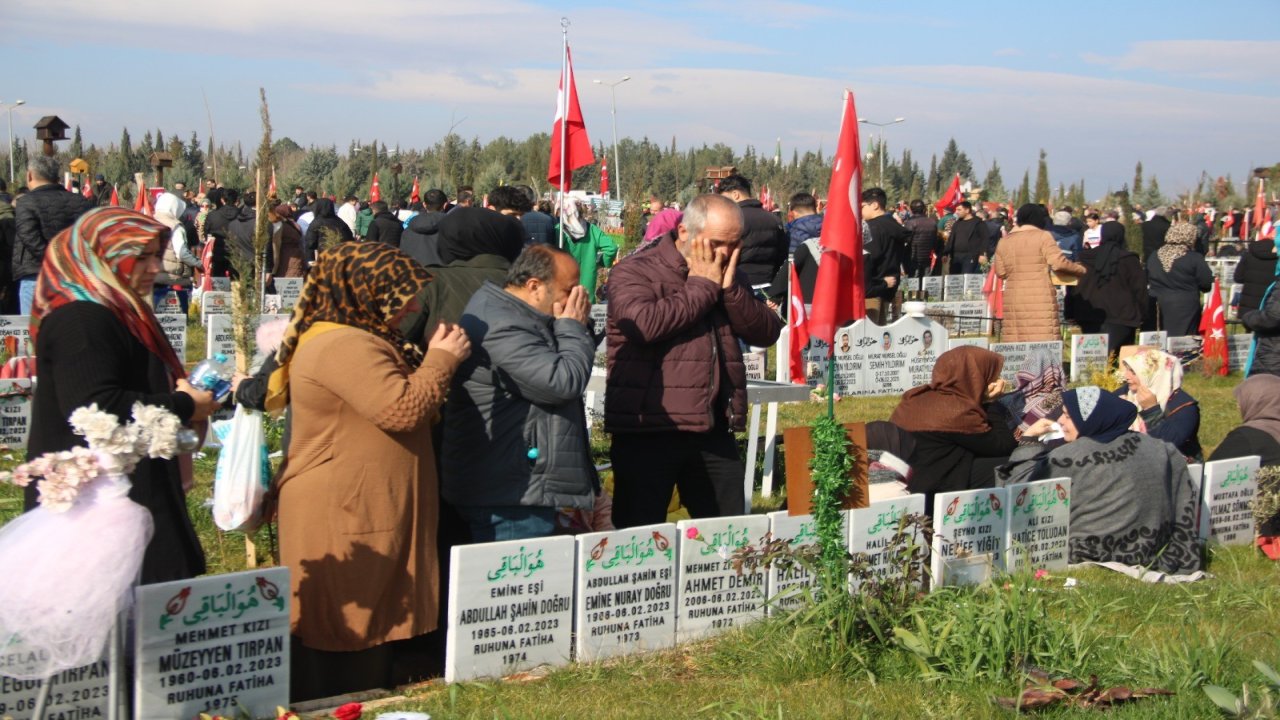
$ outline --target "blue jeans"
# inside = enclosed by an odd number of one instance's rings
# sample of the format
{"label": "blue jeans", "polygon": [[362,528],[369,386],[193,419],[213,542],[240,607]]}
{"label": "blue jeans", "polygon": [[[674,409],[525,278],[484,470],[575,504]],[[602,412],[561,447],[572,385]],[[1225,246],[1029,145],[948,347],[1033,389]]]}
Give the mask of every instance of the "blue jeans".
{"label": "blue jeans", "polygon": [[471,541],[475,543],[540,538],[553,534],[556,528],[555,520],[558,513],[558,509],[545,507],[511,506],[462,506],[455,508],[467,523],[471,533]]}
{"label": "blue jeans", "polygon": [[35,276],[18,280],[18,295],[21,315],[30,315],[32,306],[34,302],[35,287],[37,279]]}

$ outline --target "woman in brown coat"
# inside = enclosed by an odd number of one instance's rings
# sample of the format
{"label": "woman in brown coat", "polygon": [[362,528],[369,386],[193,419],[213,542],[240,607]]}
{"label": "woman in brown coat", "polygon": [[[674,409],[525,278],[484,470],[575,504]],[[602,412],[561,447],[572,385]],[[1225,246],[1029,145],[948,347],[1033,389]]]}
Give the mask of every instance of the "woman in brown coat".
{"label": "woman in brown coat", "polygon": [[1049,218],[1046,210],[1041,205],[1025,204],[1016,213],[1017,227],[999,243],[994,260],[995,274],[1006,282],[1004,293],[1004,317],[1001,338],[1002,342],[1029,342],[1059,340],[1061,336],[1057,298],[1049,273],[1050,268],[1060,273],[1081,276],[1087,272],[1085,267],[1066,258],[1050,233],[1044,230]]}
{"label": "woman in brown coat", "polygon": [[278,482],[281,562],[291,569],[292,611],[292,694],[294,701],[389,685],[392,642],[424,634],[436,629],[440,587],[435,549],[438,488],[429,422],[443,403],[454,369],[471,351],[466,334],[453,324],[441,323],[425,352],[407,340],[424,325],[421,298],[432,276],[398,249],[379,243],[345,243],[321,252],[309,275],[276,359],[281,368],[271,376],[266,406],[274,410],[289,402],[293,430],[285,468]]}

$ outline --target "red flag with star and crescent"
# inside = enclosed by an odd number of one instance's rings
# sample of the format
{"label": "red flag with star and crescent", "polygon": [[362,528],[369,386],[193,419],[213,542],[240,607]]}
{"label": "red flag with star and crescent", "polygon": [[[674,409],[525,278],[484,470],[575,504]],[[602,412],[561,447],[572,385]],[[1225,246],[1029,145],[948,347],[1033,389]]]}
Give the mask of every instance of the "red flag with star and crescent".
{"label": "red flag with star and crescent", "polygon": [[410,198],[410,203],[417,203],[421,201],[419,178],[415,176],[412,187]]}
{"label": "red flag with star and crescent", "polygon": [[788,319],[789,337],[788,341],[790,352],[789,365],[791,382],[797,384],[807,384],[806,373],[805,351],[809,344],[808,318],[800,284],[794,264],[790,264],[789,303]]}
{"label": "red flag with star and crescent", "polygon": [[[569,181],[573,170],[594,163],[594,157],[579,102],[574,77],[570,52],[566,47],[566,69],[560,80],[555,117],[553,123],[547,182],[554,187],[561,187],[562,174],[561,163],[561,152],[568,174],[565,178],[564,189],[568,189]],[[562,132],[567,146],[562,149]],[[567,116],[567,123],[562,125]]]}
{"label": "red flag with star and crescent", "polygon": [[369,196],[369,203],[381,201],[380,184],[377,172],[375,172],[373,176]]}
{"label": "red flag with star and crescent", "polygon": [[1224,312],[1219,281],[1215,278],[1213,287],[1207,298],[1202,313],[1199,329],[1202,339],[1202,357],[1216,361],[1218,365],[1216,371],[1218,375],[1227,376],[1229,369],[1229,361]]}
{"label": "red flag with star and crescent", "polygon": [[820,237],[822,261],[819,265],[809,322],[809,334],[831,346],[837,327],[865,317],[865,289],[861,204],[861,184],[862,168],[857,116],[853,92],[846,90],[840,132],[828,192],[828,202]]}

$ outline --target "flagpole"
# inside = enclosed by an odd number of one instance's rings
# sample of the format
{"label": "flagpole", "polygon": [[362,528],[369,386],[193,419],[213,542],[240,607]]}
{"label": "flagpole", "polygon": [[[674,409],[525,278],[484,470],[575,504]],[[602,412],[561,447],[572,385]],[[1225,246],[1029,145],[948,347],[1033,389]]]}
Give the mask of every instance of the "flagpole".
{"label": "flagpole", "polygon": [[567,149],[568,109],[571,86],[568,76],[568,57],[567,30],[569,23],[568,17],[562,17],[560,22],[562,30],[562,52],[560,113],[560,141],[559,226],[558,243],[560,248],[564,248],[565,224],[566,215],[565,210]]}

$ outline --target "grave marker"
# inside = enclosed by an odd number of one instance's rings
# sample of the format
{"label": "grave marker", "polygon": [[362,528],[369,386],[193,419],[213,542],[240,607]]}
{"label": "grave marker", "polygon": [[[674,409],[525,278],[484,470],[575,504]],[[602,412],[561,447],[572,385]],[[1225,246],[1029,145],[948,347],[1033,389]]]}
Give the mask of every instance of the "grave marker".
{"label": "grave marker", "polygon": [[232,316],[220,314],[209,316],[206,331],[206,358],[211,358],[219,354],[224,355],[228,358],[234,358],[236,354],[235,342]]}
{"label": "grave marker", "polygon": [[201,318],[202,324],[208,324],[210,316],[231,314],[231,297],[230,292],[214,291],[208,291],[201,294]]}
{"label": "grave marker", "polygon": [[964,300],[965,279],[964,275],[953,274],[945,276],[943,283],[944,289],[943,298],[945,302],[956,302]]}
{"label": "grave marker", "polygon": [[[679,564],[677,595],[677,641],[683,642],[727,631],[764,617],[764,594],[767,589],[763,569],[739,576],[732,566],[731,555],[739,548],[749,544],[757,545],[769,531],[769,519],[764,516],[741,516],[680,521],[677,525]],[[698,539],[687,537],[692,529],[698,534]]]}
{"label": "grave marker", "polygon": [[[848,549],[851,554],[866,554],[871,564],[871,572],[878,577],[884,578],[896,573],[897,569],[891,563],[891,558],[885,556],[885,552],[898,529],[900,519],[907,514],[923,515],[925,511],[925,495],[913,494],[907,496],[882,500],[871,503],[869,507],[849,510],[848,530]],[[855,579],[853,584],[854,590],[859,583]]]}
{"label": "grave marker", "polygon": [[984,299],[983,291],[983,287],[985,283],[986,276],[979,273],[978,274],[970,273],[963,276],[964,280],[963,299],[970,301]]}
{"label": "grave marker", "polygon": [[290,584],[288,568],[269,568],[138,587],[135,630],[135,718],[165,720],[205,713],[232,716],[243,709],[252,717],[272,717],[277,706],[288,705],[290,656]]}
{"label": "grave marker", "polygon": [[[52,678],[44,714],[44,718],[104,718],[108,716],[111,679],[107,659],[95,663],[55,674]],[[0,716],[9,720],[32,720],[42,684],[41,680],[21,680],[5,675],[6,670],[30,675],[33,668],[22,669],[24,665],[23,659],[33,652],[20,644],[8,646],[0,655]]]}
{"label": "grave marker", "polygon": [[935,531],[932,562],[933,588],[951,585],[978,584],[991,578],[993,573],[1004,566],[1004,554],[1008,523],[1007,512],[1007,494],[1005,488],[986,488],[975,490],[937,494],[935,498],[933,527]]}
{"label": "grave marker", "polygon": [[279,277],[273,279],[276,291],[280,298],[280,307],[282,311],[289,311],[295,306],[299,298],[304,282],[304,278],[290,277],[283,278]]}
{"label": "grave marker", "polygon": [[[767,614],[772,615],[802,608],[805,604],[804,587],[815,588],[819,578],[808,568],[798,563],[784,569],[775,561],[767,570],[767,595],[769,602],[766,608]],[[770,522],[770,532],[773,540],[785,540],[793,550],[815,545],[817,541],[815,522],[811,515],[790,515],[787,510],[766,514]],[[841,515],[847,531],[848,516],[847,511],[842,511]]]}
{"label": "grave marker", "polygon": [[1108,359],[1108,334],[1072,334],[1071,339],[1071,348],[1070,359],[1071,363],[1070,380],[1074,382],[1094,371],[1107,368]]}
{"label": "grave marker", "polygon": [[944,277],[939,275],[933,275],[922,278],[922,287],[926,300],[939,301],[944,299],[943,291],[944,289]]}
{"label": "grave marker", "polygon": [[1007,570],[1011,573],[1023,569],[1066,570],[1068,562],[1071,479],[1064,477],[1031,482],[1009,484],[1006,489],[1010,502],[1007,542]]}
{"label": "grave marker", "polygon": [[1257,492],[1256,474],[1260,463],[1259,456],[1246,457],[1209,462],[1204,465],[1201,516],[1207,523],[1202,520],[1201,527],[1207,526],[1207,533],[1201,538],[1213,543],[1223,545],[1250,545],[1254,544],[1255,526],[1252,510],[1252,501]]}
{"label": "grave marker", "polygon": [[1254,337],[1254,333],[1240,333],[1227,336],[1228,350],[1228,362],[1229,372],[1238,372],[1243,370],[1251,353]]}
{"label": "grave marker", "polygon": [[0,344],[6,338],[11,337],[15,338],[16,346],[16,355],[25,356],[30,356],[35,349],[31,346],[29,337],[30,317],[25,315],[5,315],[0,317]]}
{"label": "grave marker", "polygon": [[155,313],[159,316],[167,315],[171,314],[184,315],[181,305],[181,301],[176,291],[170,291],[161,296],[160,301],[155,304]]}
{"label": "grave marker", "polygon": [[675,641],[675,555],[677,544],[675,524],[666,523],[613,531],[577,535],[577,569],[575,611],[576,660],[593,661],[620,655],[672,647]]}
{"label": "grave marker", "polygon": [[570,660],[574,609],[575,539],[565,536],[456,546],[452,549],[449,585],[448,631],[446,643],[445,680],[451,682],[487,677],[496,678],[543,665],[563,665]]}
{"label": "grave marker", "polygon": [[1153,347],[1164,350],[1168,347],[1168,336],[1166,331],[1146,331],[1138,333],[1138,345]]}
{"label": "grave marker", "polygon": [[0,379],[0,446],[12,449],[25,449],[30,430],[33,383],[31,378]]}
{"label": "grave marker", "polygon": [[178,355],[179,359],[185,361],[186,357],[187,316],[179,314],[156,315],[161,328],[170,344]]}
{"label": "grave marker", "polygon": [[231,279],[228,277],[215,277],[210,279],[212,291],[219,292],[230,292],[232,288],[231,283]]}
{"label": "grave marker", "polygon": [[991,343],[989,349],[1005,358],[1001,374],[1002,378],[1012,386],[1016,387],[1016,373],[1026,362],[1033,352],[1042,350],[1046,352],[1061,365],[1063,342],[1059,341],[1025,342]]}
{"label": "grave marker", "polygon": [[765,380],[766,366],[766,350],[759,350],[757,351],[749,351],[743,353],[743,360],[746,372],[746,378],[749,380]]}

